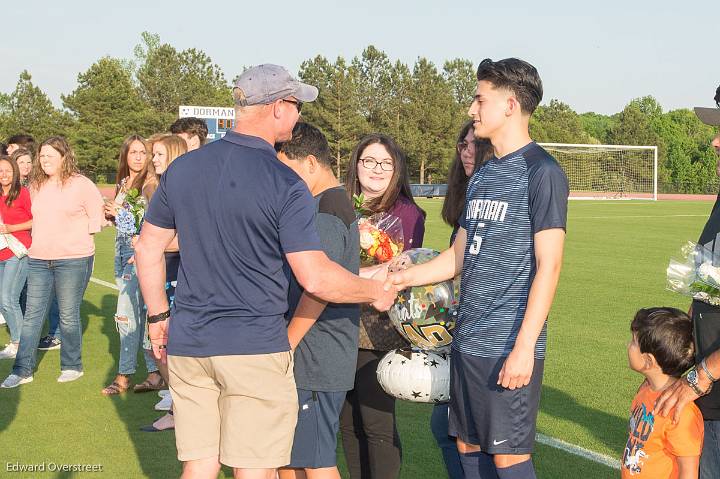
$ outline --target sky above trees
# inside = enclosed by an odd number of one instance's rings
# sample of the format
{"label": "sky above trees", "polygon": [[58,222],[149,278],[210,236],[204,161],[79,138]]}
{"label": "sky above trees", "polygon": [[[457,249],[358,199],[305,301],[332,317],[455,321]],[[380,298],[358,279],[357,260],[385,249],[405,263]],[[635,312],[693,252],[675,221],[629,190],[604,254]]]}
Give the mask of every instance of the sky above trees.
{"label": "sky above trees", "polygon": [[[222,69],[206,52],[193,48],[180,50],[153,33],[143,32],[131,58],[101,57],[86,70],[78,73],[75,90],[61,96],[62,106],[56,108],[28,71],[21,72],[13,91],[0,94],[0,140],[18,133],[28,133],[40,139],[53,135],[67,136],[76,150],[80,168],[96,181],[110,181],[116,167],[117,150],[124,137],[134,133],[146,136],[166,130],[177,116],[178,105],[232,106],[229,82]],[[331,59],[318,55],[301,62],[299,76],[306,82],[318,86],[320,93],[317,101],[305,105],[302,118],[320,128],[329,139],[338,176],[342,178],[353,147],[364,134],[381,131],[394,137],[406,153],[409,171],[413,181],[442,183],[454,154],[456,135],[467,116],[467,110],[475,89],[473,61],[461,58],[448,59],[438,66],[424,56],[409,64],[393,60],[382,50],[370,44],[357,57]],[[632,100],[615,114],[579,113],[562,100],[553,98],[537,109],[530,122],[531,137],[539,142],[650,145],[658,146],[661,192],[705,193],[717,189],[715,170],[716,156],[710,145],[714,130],[700,122],[689,109],[665,110],[653,96],[647,95]]]}
{"label": "sky above trees", "polygon": [[305,2],[241,2],[201,3],[182,0],[103,2],[80,0],[62,3],[40,0],[32,2],[11,2],[3,6],[3,40],[0,44],[0,93],[12,91],[22,70],[27,70],[56,106],[61,106],[61,96],[76,89],[78,72],[86,71],[100,57],[131,58],[141,32],[150,30],[180,50],[195,48],[206,52],[222,69],[229,81],[246,66],[266,62],[280,63],[297,72],[304,60],[320,55],[332,59],[340,56],[351,60],[371,44],[387,53],[390,60],[412,65],[420,56],[438,65],[451,58],[466,58],[476,65],[484,58],[520,57],[536,65],[544,79],[546,104],[553,98],[561,99],[578,112],[596,111],[607,115],[620,111],[631,99],[651,95],[667,110],[711,104],[712,94],[720,82],[720,47],[717,40],[718,2],[701,0],[679,4],[667,0],[607,1],[599,4],[561,0],[506,2],[392,2],[373,0],[358,2],[336,2],[332,0]]}

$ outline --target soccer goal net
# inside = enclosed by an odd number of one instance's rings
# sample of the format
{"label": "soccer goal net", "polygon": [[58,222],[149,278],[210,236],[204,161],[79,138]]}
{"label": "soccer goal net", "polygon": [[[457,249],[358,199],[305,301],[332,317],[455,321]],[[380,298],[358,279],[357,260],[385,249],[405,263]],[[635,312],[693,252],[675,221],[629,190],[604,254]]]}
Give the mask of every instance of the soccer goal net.
{"label": "soccer goal net", "polygon": [[566,173],[570,186],[570,197],[574,199],[640,199],[657,200],[657,146],[600,145],[540,143],[543,148],[556,158]]}

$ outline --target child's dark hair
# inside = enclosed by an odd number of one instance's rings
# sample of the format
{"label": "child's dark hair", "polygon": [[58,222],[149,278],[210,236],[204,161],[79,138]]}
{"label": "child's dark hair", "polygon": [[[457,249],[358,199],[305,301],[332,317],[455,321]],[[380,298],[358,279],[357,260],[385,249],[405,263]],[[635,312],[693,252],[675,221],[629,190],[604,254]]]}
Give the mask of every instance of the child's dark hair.
{"label": "child's dark hair", "polygon": [[332,154],[327,140],[323,133],[317,128],[307,123],[301,122],[297,122],[293,130],[291,140],[276,144],[275,147],[276,151],[284,153],[290,160],[301,160],[311,155],[317,158],[318,162],[326,168],[332,168],[333,162]]}
{"label": "child's dark hair", "polygon": [[521,107],[523,113],[532,114],[543,98],[543,88],[541,79],[535,67],[525,61],[515,58],[509,58],[497,61],[487,58],[480,63],[477,70],[477,81],[489,81],[494,87],[509,90],[515,95]]}
{"label": "child's dark hair", "polygon": [[663,373],[675,377],[679,377],[695,363],[695,350],[693,338],[693,326],[691,318],[685,313],[675,308],[663,307],[656,307],[638,310],[631,324],[631,331],[636,335],[641,353],[653,354]]}

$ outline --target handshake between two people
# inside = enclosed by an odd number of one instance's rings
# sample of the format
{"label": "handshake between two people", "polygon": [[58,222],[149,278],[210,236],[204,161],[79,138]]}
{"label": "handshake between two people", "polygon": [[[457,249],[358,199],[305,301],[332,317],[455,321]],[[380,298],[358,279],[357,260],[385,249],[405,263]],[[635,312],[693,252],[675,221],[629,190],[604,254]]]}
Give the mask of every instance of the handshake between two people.
{"label": "handshake between two people", "polygon": [[392,262],[362,268],[359,275],[362,277],[372,279],[382,283],[382,293],[380,297],[371,304],[377,311],[382,312],[388,311],[396,301],[398,293],[411,286],[411,276],[409,270],[392,271]]}

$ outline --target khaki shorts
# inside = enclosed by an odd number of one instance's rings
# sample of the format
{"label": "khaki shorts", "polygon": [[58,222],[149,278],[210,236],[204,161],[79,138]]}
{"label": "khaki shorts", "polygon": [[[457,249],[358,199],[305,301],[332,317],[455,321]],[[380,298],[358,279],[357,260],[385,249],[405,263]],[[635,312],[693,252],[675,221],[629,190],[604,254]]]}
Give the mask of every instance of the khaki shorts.
{"label": "khaki shorts", "polygon": [[293,372],[293,356],[290,351],[270,354],[219,356],[203,358],[176,356],[168,356],[170,387],[172,392],[178,460],[185,461],[217,457],[221,463],[234,468],[275,468],[290,464],[292,444],[297,419],[298,401]]}

